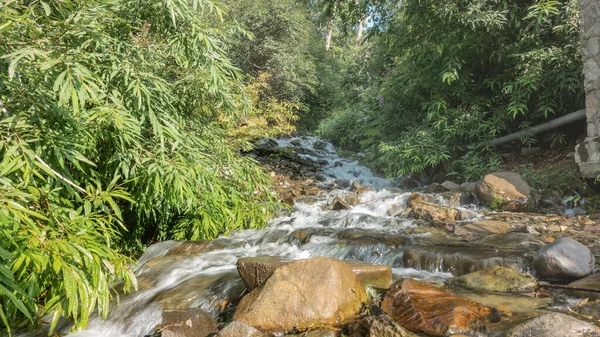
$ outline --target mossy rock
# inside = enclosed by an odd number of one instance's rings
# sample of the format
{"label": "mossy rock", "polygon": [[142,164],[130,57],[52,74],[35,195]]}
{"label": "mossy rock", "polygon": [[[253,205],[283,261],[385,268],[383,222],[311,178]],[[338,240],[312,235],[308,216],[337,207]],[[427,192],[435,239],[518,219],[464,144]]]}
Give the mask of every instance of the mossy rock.
{"label": "mossy rock", "polygon": [[481,290],[514,293],[520,293],[533,292],[538,286],[537,281],[530,275],[521,273],[511,268],[496,266],[461,276],[450,279],[446,282],[452,286],[458,286],[476,290]]}

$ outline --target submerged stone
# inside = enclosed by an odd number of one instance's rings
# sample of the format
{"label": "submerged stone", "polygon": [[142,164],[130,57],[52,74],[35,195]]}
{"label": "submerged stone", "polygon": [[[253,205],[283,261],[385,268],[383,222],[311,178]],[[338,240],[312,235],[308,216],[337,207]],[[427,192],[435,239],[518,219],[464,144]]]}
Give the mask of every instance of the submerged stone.
{"label": "submerged stone", "polygon": [[472,236],[480,236],[494,234],[500,234],[508,232],[511,228],[511,226],[508,222],[488,220],[483,220],[481,221],[467,223],[459,227],[455,231],[456,235],[469,237]]}
{"label": "submerged stone", "polygon": [[418,336],[401,326],[387,315],[383,314],[382,315],[365,317],[358,321],[349,325],[347,328],[348,332],[344,336],[353,337],[416,337]]}
{"label": "submerged stone", "polygon": [[496,266],[447,280],[449,285],[465,287],[470,289],[491,291],[517,293],[533,292],[537,287],[537,281],[530,275],[521,273],[513,269],[500,266]]}
{"label": "submerged stone", "polygon": [[186,310],[172,310],[163,312],[162,322],[159,328],[162,337],[206,337],[214,333],[218,332],[218,327],[215,319],[207,313],[200,309],[188,309]]}
{"label": "submerged stone", "polygon": [[573,282],[569,283],[568,286],[574,288],[578,288],[578,290],[569,290],[568,292],[570,295],[582,298],[587,298],[596,300],[600,299],[600,272],[599,272]]}

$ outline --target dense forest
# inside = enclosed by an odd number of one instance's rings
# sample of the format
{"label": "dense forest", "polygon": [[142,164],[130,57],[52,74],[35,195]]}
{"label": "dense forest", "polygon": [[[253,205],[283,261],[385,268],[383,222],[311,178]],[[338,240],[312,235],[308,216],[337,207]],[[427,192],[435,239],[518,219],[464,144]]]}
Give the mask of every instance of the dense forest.
{"label": "dense forest", "polygon": [[[42,317],[50,315],[51,330],[61,317],[73,318],[77,328],[84,328],[92,311],[106,316],[115,294],[111,286],[122,281],[124,289],[136,289],[131,260],[149,243],[169,239],[206,240],[238,229],[262,227],[281,207],[272,191],[270,178],[253,159],[243,155],[259,139],[299,133],[314,134],[330,139],[343,150],[363,153],[363,161],[391,178],[438,168],[467,179],[476,179],[499,164],[500,156],[486,141],[583,108],[584,102],[578,11],[575,0],[224,0],[6,0],[0,4],[0,241],[0,328],[10,331],[39,326]],[[531,145],[536,139],[527,136],[521,142]],[[565,140],[557,133],[555,142]]]}

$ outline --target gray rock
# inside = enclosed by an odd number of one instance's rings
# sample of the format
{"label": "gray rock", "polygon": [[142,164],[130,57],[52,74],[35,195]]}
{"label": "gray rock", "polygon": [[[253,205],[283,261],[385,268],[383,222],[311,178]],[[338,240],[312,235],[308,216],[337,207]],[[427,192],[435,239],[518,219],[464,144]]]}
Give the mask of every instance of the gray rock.
{"label": "gray rock", "polygon": [[446,181],[442,183],[441,186],[448,190],[448,191],[457,192],[461,191],[461,186],[451,181]]}
{"label": "gray rock", "polygon": [[532,263],[540,279],[550,281],[573,281],[594,273],[595,259],[590,250],[582,244],[570,238],[563,237],[544,247],[537,252]]}
{"label": "gray rock", "polygon": [[506,332],[505,337],[580,337],[600,337],[600,328],[591,324],[561,313],[553,313],[538,317],[517,326]]}
{"label": "gray rock", "polygon": [[476,185],[477,187],[478,182],[467,182],[460,185],[460,188],[462,192],[475,193]]}

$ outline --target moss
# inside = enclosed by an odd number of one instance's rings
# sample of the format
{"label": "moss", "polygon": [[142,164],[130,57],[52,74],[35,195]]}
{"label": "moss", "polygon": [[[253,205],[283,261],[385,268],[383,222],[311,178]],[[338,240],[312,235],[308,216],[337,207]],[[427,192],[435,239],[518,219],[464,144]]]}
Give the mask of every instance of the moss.
{"label": "moss", "polygon": [[503,211],[504,206],[504,202],[502,198],[500,196],[496,196],[492,198],[492,199],[489,206],[492,210],[500,212],[501,211]]}
{"label": "moss", "polygon": [[600,195],[595,195],[585,199],[585,209],[588,214],[596,214],[600,213]]}

